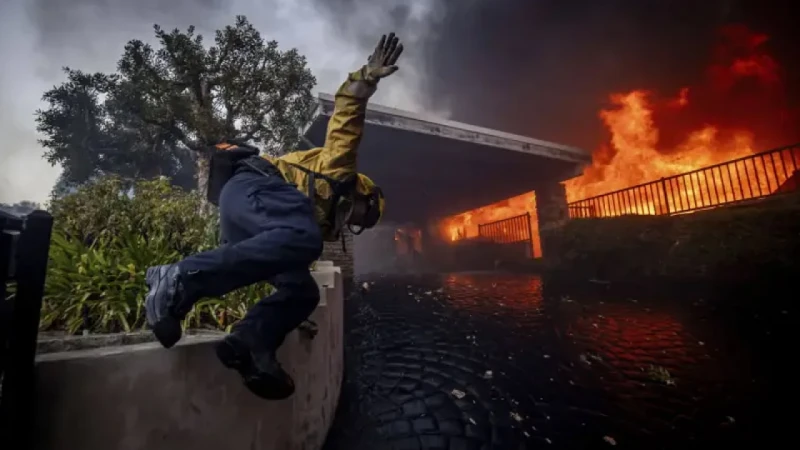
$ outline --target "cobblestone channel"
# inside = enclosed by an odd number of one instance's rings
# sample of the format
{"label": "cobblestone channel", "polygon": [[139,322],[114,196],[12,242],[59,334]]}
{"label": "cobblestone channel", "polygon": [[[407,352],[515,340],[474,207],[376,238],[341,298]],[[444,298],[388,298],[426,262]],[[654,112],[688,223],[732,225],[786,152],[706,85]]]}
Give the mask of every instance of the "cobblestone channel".
{"label": "cobblestone channel", "polygon": [[779,437],[783,414],[778,412],[782,401],[775,395],[788,380],[785,354],[789,349],[790,311],[758,301],[744,307],[738,302],[723,303],[700,295],[621,295],[601,285],[584,291],[546,290],[539,276],[498,274],[451,274],[437,276],[381,277],[359,280],[359,291],[348,301],[347,372],[339,412],[325,448],[329,450],[400,449],[656,448],[683,448],[731,443],[759,445]]}

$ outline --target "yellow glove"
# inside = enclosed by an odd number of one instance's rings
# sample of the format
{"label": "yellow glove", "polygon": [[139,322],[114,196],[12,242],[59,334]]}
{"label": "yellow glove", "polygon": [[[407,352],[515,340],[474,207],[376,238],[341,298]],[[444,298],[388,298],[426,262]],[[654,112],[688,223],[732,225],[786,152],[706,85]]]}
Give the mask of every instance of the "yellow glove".
{"label": "yellow glove", "polygon": [[377,84],[380,79],[387,77],[396,72],[399,68],[396,64],[403,50],[403,46],[393,32],[387,36],[383,34],[373,53],[368,59],[368,63],[360,69],[360,80],[353,80],[346,89],[349,94],[355,97],[365,99],[371,97],[377,89]]}

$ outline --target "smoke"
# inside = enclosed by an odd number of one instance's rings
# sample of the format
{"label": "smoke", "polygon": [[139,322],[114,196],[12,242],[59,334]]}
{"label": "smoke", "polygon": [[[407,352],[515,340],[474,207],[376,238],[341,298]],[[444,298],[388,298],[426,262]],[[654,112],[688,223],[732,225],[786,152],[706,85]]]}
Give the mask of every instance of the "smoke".
{"label": "smoke", "polygon": [[795,83],[800,63],[792,44],[800,39],[788,10],[770,2],[747,0],[653,0],[648,2],[575,0],[247,0],[142,0],[134,3],[121,0],[6,0],[0,2],[0,50],[4,63],[0,68],[0,131],[5,144],[0,151],[0,201],[45,200],[59,172],[42,160],[32,116],[44,91],[63,80],[60,68],[65,65],[84,70],[112,71],[126,41],[136,38],[152,42],[152,24],[184,28],[192,23],[210,39],[214,30],[232,22],[235,14],[246,14],[267,39],[277,39],[283,48],[295,47],[305,54],[323,92],[334,92],[346,72],[362,65],[380,34],[395,30],[407,45],[399,74],[382,85],[374,101],[403,109],[420,110],[466,122],[594,150],[608,135],[596,113],[607,103],[609,93],[643,88],[676,93],[681,87],[694,85],[704,76],[716,30],[725,23],[742,22],[770,36],[771,51],[785,66],[792,105],[796,105],[800,83]]}
{"label": "smoke", "polygon": [[134,2],[119,0],[5,0],[0,3],[0,50],[4,63],[0,68],[0,133],[5,143],[0,150],[0,202],[11,203],[25,199],[41,202],[46,200],[60,172],[43,159],[43,149],[38,145],[33,113],[42,105],[41,96],[48,89],[64,80],[61,68],[66,65],[79,70],[112,72],[126,42],[132,38],[154,43],[152,25],[157,23],[168,29],[193,25],[211,42],[216,29],[232,23],[236,14],[246,15],[266,39],[276,39],[284,50],[295,46],[306,58],[318,82],[317,91],[333,93],[348,73],[363,64],[380,34],[395,30],[407,44],[401,71],[382,86],[374,101],[400,108],[418,110],[423,108],[419,93],[425,67],[418,59],[432,22],[443,15],[436,1],[396,0],[377,7],[380,2],[355,7],[359,2],[350,2],[346,21],[335,19],[343,12],[317,0],[169,0],[145,0]]}
{"label": "smoke", "polygon": [[[539,0],[484,2],[474,7],[448,11],[440,37],[427,49],[431,77],[426,78],[428,93],[448,101],[454,119],[594,150],[608,136],[596,114],[606,103],[610,93],[644,88],[662,92],[677,92],[683,86],[695,85],[704,77],[718,29],[728,23],[742,22],[770,36],[771,50],[780,62],[795,63],[797,50],[791,48],[797,37],[796,28],[773,7],[751,1],[649,1],[645,2],[576,0],[570,1]],[[797,80],[797,64],[786,67],[787,75]]]}

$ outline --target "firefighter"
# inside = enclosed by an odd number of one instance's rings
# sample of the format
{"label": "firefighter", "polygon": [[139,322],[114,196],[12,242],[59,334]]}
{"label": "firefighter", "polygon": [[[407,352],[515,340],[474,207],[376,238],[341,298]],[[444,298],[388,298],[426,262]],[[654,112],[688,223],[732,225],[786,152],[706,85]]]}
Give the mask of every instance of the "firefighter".
{"label": "firefighter", "polygon": [[217,297],[258,282],[267,281],[275,288],[274,292],[254,305],[217,346],[217,356],[226,367],[237,370],[250,390],[264,399],[284,399],[294,394],[294,383],[276,359],[276,352],[287,334],[307,319],[317,306],[320,296],[317,285],[310,272],[310,265],[321,256],[323,241],[337,241],[346,226],[357,234],[376,225],[383,213],[384,199],[381,190],[366,176],[356,172],[356,157],[364,126],[367,101],[376,91],[378,82],[398,70],[396,63],[403,49],[397,37],[393,33],[382,37],[366,65],[349,76],[336,93],[334,111],[328,125],[324,146],[275,158],[258,156],[258,150],[239,142],[223,142],[215,146],[211,164],[208,198],[219,207],[222,244],[219,248],[191,256],[177,263],[149,268],[147,274],[146,318],[157,339],[166,349],[171,347],[181,338],[181,322],[196,302],[204,297]]}

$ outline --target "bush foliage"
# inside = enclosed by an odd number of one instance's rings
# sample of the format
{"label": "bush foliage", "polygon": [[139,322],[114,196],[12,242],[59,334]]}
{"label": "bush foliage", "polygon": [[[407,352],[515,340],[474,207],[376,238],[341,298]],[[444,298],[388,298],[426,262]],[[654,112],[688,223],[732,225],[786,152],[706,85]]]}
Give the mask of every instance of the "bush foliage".
{"label": "bush foliage", "polygon": [[[146,269],[151,266],[175,262],[187,255],[215,247],[218,242],[216,215],[205,211],[199,195],[172,186],[168,180],[140,181],[129,187],[120,179],[111,177],[85,186],[76,192],[52,201],[50,207],[55,220],[42,315],[41,328],[45,330],[58,329],[72,333],[85,329],[95,332],[133,331],[144,327],[144,300],[147,290],[144,279]],[[226,329],[243,315],[252,304],[270,291],[271,287],[262,284],[245,288],[218,299],[203,299],[184,322],[186,326]]]}
{"label": "bush foliage", "polygon": [[627,282],[659,278],[677,281],[719,281],[740,283],[769,279],[781,279],[800,272],[800,264],[797,257],[800,252],[800,195],[791,194],[759,200],[751,203],[674,216],[629,216],[571,220],[564,227],[551,232],[547,237],[551,246],[545,262],[548,268],[575,277]]}

